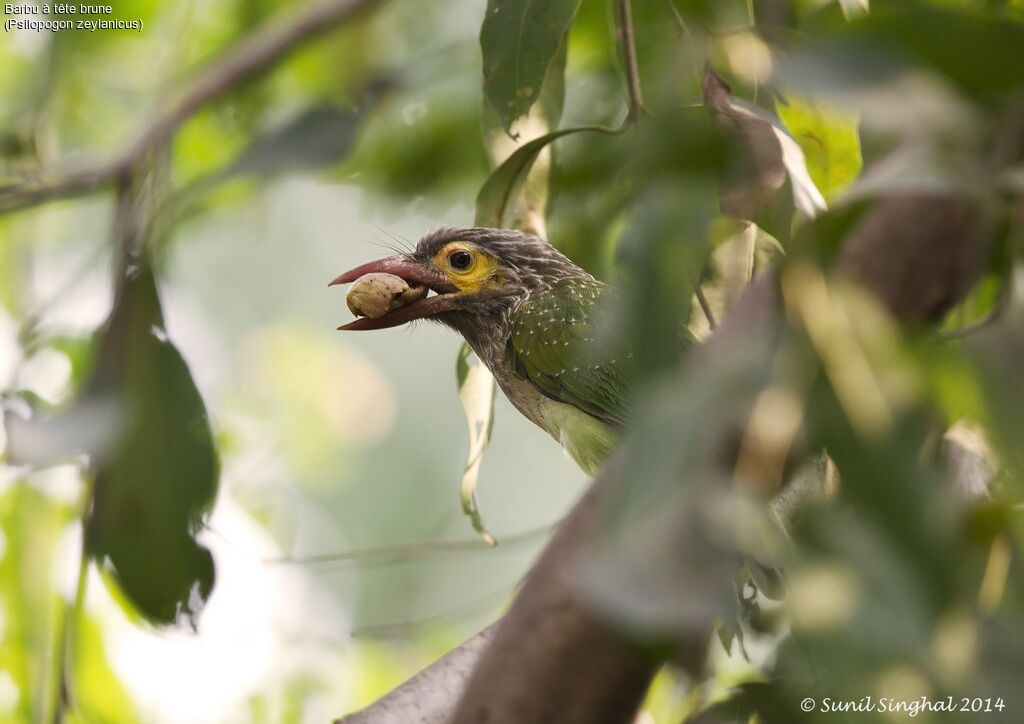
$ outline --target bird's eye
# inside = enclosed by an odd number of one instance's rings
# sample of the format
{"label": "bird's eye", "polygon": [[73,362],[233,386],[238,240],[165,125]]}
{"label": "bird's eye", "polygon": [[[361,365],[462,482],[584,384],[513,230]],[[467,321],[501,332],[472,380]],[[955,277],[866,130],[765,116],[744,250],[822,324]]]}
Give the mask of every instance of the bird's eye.
{"label": "bird's eye", "polygon": [[472,255],[468,252],[463,250],[457,250],[448,256],[448,261],[452,268],[459,270],[466,270],[472,265],[473,259]]}

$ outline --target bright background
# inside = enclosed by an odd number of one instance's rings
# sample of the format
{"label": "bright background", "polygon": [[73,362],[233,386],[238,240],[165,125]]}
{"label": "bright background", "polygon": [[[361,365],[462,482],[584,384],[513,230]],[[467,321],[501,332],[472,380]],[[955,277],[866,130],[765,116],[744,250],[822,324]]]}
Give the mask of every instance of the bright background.
{"label": "bright background", "polygon": [[[128,619],[94,571],[89,583],[88,612],[99,625],[110,671],[107,689],[89,687],[105,713],[149,722],[322,721],[373,700],[497,615],[547,534],[492,550],[479,543],[459,507],[458,486],[465,458],[466,424],[455,392],[456,335],[430,323],[373,334],[342,335],[334,327],[350,318],[342,290],[326,285],[339,272],[382,254],[393,235],[412,242],[434,226],[472,224],[469,188],[486,174],[478,130],[451,139],[470,148],[454,170],[438,155],[423,179],[406,181],[400,155],[376,164],[397,183],[447,183],[411,205],[352,183],[359,166],[233,184],[172,230],[161,287],[170,336],[186,358],[210,412],[222,455],[221,487],[208,530],[199,539],[214,552],[218,583],[195,632],[158,630]],[[240,35],[265,16],[294,9],[289,2],[118,2],[115,17],[145,19],[143,33],[7,33],[0,37],[0,125],[11,137],[39,122],[54,146],[39,153],[81,159],[101,157],[134,133],[180,73]],[[453,123],[452,96],[461,109],[479,102],[477,33],[482,3],[405,3],[308,47],[262,80],[187,124],[175,148],[175,173],[190,179],[229,160],[255,131],[277,127],[310,105],[348,103],[367,69],[419,68],[420,76],[381,112],[390,134],[426,120],[444,130]],[[74,372],[71,355],[105,319],[111,300],[109,274],[110,200],[106,196],[30,209],[0,221],[0,388],[31,391],[52,404],[68,400]],[[65,465],[37,473],[3,465],[0,480],[7,556],[20,527],[34,529],[30,537],[57,547],[51,560],[40,547],[32,569],[5,567],[0,668],[0,718],[18,718],[44,665],[51,589],[72,598],[78,563],[77,468]],[[500,401],[492,446],[483,466],[479,503],[497,538],[545,527],[558,519],[581,489],[584,477],[552,441]],[[267,561],[287,556],[348,552],[437,540],[466,540],[465,552],[437,554],[410,549],[407,562],[367,565],[360,561],[281,565]],[[17,337],[29,316],[49,343],[25,357]],[[376,154],[401,153],[396,140],[385,138],[362,147]],[[120,687],[131,701],[117,709]]]}

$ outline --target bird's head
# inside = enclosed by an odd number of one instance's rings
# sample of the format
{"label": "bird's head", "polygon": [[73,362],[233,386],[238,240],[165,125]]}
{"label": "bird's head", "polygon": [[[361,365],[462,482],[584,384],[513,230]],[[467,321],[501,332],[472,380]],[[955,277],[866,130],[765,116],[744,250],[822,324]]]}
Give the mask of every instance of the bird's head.
{"label": "bird's head", "polygon": [[387,273],[400,277],[411,285],[424,285],[433,293],[374,319],[362,317],[338,328],[345,330],[369,330],[393,327],[416,319],[431,318],[449,325],[466,334],[470,327],[504,321],[508,311],[531,294],[549,288],[560,280],[590,276],[541,238],[512,230],[481,228],[442,229],[429,233],[420,240],[413,252],[384,258],[357,267],[333,279],[331,285],[350,283],[369,273]]}

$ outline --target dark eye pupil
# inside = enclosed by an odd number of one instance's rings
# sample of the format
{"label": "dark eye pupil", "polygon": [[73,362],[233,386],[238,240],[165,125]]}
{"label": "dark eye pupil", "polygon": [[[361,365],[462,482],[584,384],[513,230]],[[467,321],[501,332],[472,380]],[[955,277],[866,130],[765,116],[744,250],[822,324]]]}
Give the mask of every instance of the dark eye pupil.
{"label": "dark eye pupil", "polygon": [[469,267],[472,261],[472,257],[467,251],[456,251],[450,255],[449,259],[451,266],[457,269],[465,269]]}

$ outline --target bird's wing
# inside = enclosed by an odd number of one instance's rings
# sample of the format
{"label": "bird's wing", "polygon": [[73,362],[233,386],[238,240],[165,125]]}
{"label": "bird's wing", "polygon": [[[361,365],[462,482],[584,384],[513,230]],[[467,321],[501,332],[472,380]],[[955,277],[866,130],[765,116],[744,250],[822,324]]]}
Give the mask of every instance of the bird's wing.
{"label": "bird's wing", "polygon": [[508,360],[516,375],[533,383],[546,395],[553,399],[571,404],[597,418],[617,426],[623,424],[626,414],[626,403],[634,357],[617,336],[599,328],[598,318],[611,293],[603,284],[591,279],[564,280],[547,291],[536,293],[518,307],[512,315],[511,333],[507,347]]}

